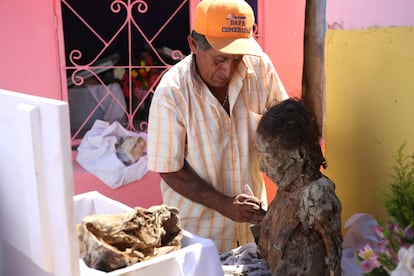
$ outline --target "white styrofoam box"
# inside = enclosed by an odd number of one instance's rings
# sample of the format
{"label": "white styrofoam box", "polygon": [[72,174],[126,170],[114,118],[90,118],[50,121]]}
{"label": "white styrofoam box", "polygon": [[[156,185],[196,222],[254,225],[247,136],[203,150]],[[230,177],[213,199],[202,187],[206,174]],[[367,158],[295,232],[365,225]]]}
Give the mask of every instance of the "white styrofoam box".
{"label": "white styrofoam box", "polygon": [[[209,239],[203,238],[184,230],[181,249],[167,254],[120,269],[107,273],[87,267],[81,258],[80,265],[81,276],[154,276],[158,275],[173,276],[220,276],[224,274],[222,268],[217,249],[213,241]],[[109,198],[95,191],[74,196],[76,222],[80,223],[83,217],[94,214],[114,214],[132,211],[132,208]]]}

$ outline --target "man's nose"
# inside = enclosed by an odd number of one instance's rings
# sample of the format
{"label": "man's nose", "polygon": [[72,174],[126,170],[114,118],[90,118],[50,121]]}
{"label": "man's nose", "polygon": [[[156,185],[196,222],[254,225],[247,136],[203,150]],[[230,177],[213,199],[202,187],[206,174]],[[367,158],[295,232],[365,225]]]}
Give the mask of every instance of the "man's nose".
{"label": "man's nose", "polygon": [[232,73],[233,69],[233,65],[232,60],[228,60],[226,61],[221,64],[221,68],[220,68],[222,73],[227,77],[230,77]]}

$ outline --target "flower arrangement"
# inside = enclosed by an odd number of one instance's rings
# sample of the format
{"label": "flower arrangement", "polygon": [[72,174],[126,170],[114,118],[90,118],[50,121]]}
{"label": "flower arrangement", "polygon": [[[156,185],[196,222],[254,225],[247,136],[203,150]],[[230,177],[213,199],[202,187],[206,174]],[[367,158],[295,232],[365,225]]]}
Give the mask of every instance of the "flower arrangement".
{"label": "flower arrangement", "polygon": [[404,154],[405,142],[399,149],[395,159],[397,165],[393,167],[393,173],[391,176],[391,182],[387,185],[387,189],[383,191],[383,200],[384,206],[392,221],[387,222],[379,221],[375,231],[380,240],[375,249],[368,244],[354,254],[356,261],[365,275],[414,275],[414,155],[408,156]]}
{"label": "flower arrangement", "polygon": [[402,259],[408,254],[411,246],[414,251],[414,232],[413,223],[402,229],[399,224],[388,222],[389,223],[379,222],[379,224],[374,230],[381,239],[381,241],[377,244],[377,248],[373,248],[367,244],[356,254],[357,261],[365,275],[390,275],[393,270],[394,272]]}
{"label": "flower arrangement", "polygon": [[128,106],[131,106],[133,114],[135,114],[137,120],[146,120],[148,115],[150,103],[151,103],[152,95],[157,85],[160,78],[161,70],[157,67],[152,55],[147,51],[140,52],[139,59],[132,57],[132,66],[130,70],[120,67],[113,69],[113,78],[120,84],[122,90]]}
{"label": "flower arrangement", "polygon": [[[154,60],[152,56],[149,52],[145,51],[140,54],[140,59],[133,58],[133,66],[139,67],[131,70],[131,74],[123,68],[115,68],[113,73],[115,78],[119,81],[124,95],[128,100],[132,94],[134,96],[140,101],[143,100],[149,89],[155,89],[156,85],[160,75],[159,70],[153,67],[155,64]],[[131,87],[132,89],[130,94],[130,82],[132,83]]]}

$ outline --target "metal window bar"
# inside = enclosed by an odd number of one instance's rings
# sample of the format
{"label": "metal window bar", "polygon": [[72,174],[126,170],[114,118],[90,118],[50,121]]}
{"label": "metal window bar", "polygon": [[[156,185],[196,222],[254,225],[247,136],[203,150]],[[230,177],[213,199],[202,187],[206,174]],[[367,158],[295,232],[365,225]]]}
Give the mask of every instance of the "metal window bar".
{"label": "metal window bar", "polygon": [[[188,8],[188,0],[175,1],[176,5],[162,22],[158,30],[151,35],[147,31],[138,17],[147,13],[154,0],[107,0],[110,5],[103,7],[113,14],[124,16],[121,23],[109,37],[104,35],[101,29],[94,27],[92,20],[79,9],[83,1],[67,0],[61,0],[63,9],[71,16],[73,24],[81,24],[90,34],[93,39],[99,42],[97,48],[92,50],[76,49],[66,49],[67,61],[65,68],[68,73],[68,93],[73,93],[68,96],[71,115],[71,124],[78,113],[85,113],[76,127],[72,131],[72,145],[80,144],[80,140],[96,118],[100,119],[108,104],[121,110],[124,116],[120,120],[126,128],[135,131],[146,131],[147,125],[145,114],[143,118],[139,118],[138,114],[148,112],[149,104],[158,82],[162,76],[171,66],[184,57],[182,50],[173,50],[167,47],[156,47],[155,40],[164,32],[178,14]],[[122,35],[125,30],[127,34],[126,39],[128,57],[126,64],[118,64],[120,57],[117,53],[109,56],[104,56],[108,51]],[[149,51],[158,64],[151,64],[143,60],[137,60],[133,50],[134,38],[137,33],[142,37],[146,46],[146,52],[137,53],[140,55]],[[119,85],[111,85],[105,79],[105,72],[112,72],[112,82],[115,78],[115,73],[124,71],[123,79],[115,81]],[[155,71],[152,80],[140,79],[147,82],[144,90],[139,87],[139,75]],[[87,90],[79,88],[88,88],[89,81],[93,79],[93,84],[99,86],[100,94],[94,93],[91,98]],[[87,110],[82,110],[82,105],[91,100],[94,105]],[[102,1],[95,1],[97,7],[103,9]],[[125,101],[118,95],[121,85]],[[86,93],[89,99],[84,100],[79,93]],[[68,27],[70,23],[65,22],[65,16],[63,16],[64,24],[64,29]],[[160,9],[165,9],[166,2],[162,1]],[[181,30],[184,35],[188,35],[188,30]],[[151,20],[159,20],[161,19],[152,17]],[[65,46],[68,42],[65,36]],[[107,20],[105,17],[100,20]],[[79,98],[78,102],[74,99]]]}

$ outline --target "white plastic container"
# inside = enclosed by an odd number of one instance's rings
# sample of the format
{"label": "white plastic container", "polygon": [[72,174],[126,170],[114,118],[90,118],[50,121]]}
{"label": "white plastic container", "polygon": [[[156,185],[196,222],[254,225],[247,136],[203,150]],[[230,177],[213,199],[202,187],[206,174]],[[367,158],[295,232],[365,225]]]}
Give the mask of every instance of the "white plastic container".
{"label": "white plastic container", "polygon": [[[97,276],[102,275],[121,276],[154,276],[158,275],[169,276],[220,276],[224,274],[222,268],[217,249],[213,241],[209,239],[202,238],[194,235],[189,232],[184,230],[181,249],[167,254],[120,269],[107,273],[87,267],[81,258],[80,261],[80,271],[82,276]],[[80,223],[83,217],[94,214],[113,214],[127,212],[133,210],[130,207],[109,198],[95,191],[74,196],[76,222]]]}

